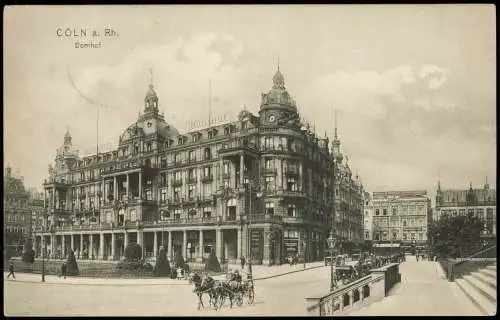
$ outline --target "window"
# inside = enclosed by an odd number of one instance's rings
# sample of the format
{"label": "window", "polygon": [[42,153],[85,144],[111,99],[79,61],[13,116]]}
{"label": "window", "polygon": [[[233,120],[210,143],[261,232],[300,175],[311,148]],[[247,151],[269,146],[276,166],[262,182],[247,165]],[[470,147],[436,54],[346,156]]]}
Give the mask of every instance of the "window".
{"label": "window", "polygon": [[274,203],[272,202],[267,202],[265,205],[265,210],[266,208],[265,213],[268,215],[273,215],[274,213]]}
{"label": "window", "polygon": [[265,162],[265,168],[266,170],[270,170],[274,168],[274,164],[272,159],[266,159]]}
{"label": "window", "polygon": [[146,191],[146,200],[153,200],[153,195],[151,190],[149,189],[147,190]]}
{"label": "window", "polygon": [[134,147],[134,154],[140,153],[139,152],[139,148],[138,144],[135,144]]}
{"label": "window", "polygon": [[379,209],[376,209],[375,212],[376,215],[378,216],[380,214]]}
{"label": "window", "polygon": [[204,177],[211,177],[211,167],[209,166],[207,166],[203,168]]}
{"label": "window", "polygon": [[210,207],[204,207],[203,210],[203,217],[206,218],[211,218],[212,208]]}
{"label": "window", "polygon": [[383,211],[383,215],[387,215],[387,209],[384,208]]}
{"label": "window", "polygon": [[198,142],[199,140],[199,134],[194,134],[192,137],[192,142]]}
{"label": "window", "polygon": [[397,214],[397,208],[392,208],[392,214],[395,215]]}
{"label": "window", "polygon": [[188,172],[188,178],[190,181],[194,181],[196,178],[196,170],[194,169],[189,169]]}
{"label": "window", "polygon": [[297,186],[296,182],[295,177],[289,177],[287,180],[287,190],[292,191],[297,191]]}
{"label": "window", "polygon": [[407,225],[407,221],[405,220],[403,220],[403,227],[406,227]]}
{"label": "window", "polygon": [[465,209],[459,209],[459,215],[461,216],[465,216]]}
{"label": "window", "polygon": [[243,121],[241,124],[241,129],[244,130],[247,128],[247,121]]}
{"label": "window", "polygon": [[164,188],[162,189],[161,190],[161,199],[160,197],[161,202],[166,202],[167,198],[167,190],[168,189]]}
{"label": "window", "polygon": [[161,160],[161,166],[162,168],[166,168],[167,166],[167,162],[166,158],[162,157]]}
{"label": "window", "polygon": [[284,238],[298,239],[299,238],[299,234],[298,230],[290,229],[286,230],[284,230]]}
{"label": "window", "polygon": [[147,152],[151,152],[152,150],[152,144],[151,143],[147,143],[147,148],[146,146]]}
{"label": "window", "polygon": [[175,201],[179,201],[180,200],[181,188],[182,187],[178,187],[174,188],[174,199]]}
{"label": "window", "polygon": [[265,148],[268,149],[273,149],[274,147],[274,139],[271,137],[265,137]]}
{"label": "window", "polygon": [[288,217],[296,217],[296,208],[295,204],[288,204]]}
{"label": "window", "polygon": [[193,200],[195,195],[195,186],[191,185],[190,185],[188,189],[188,196],[189,200]]}
{"label": "window", "polygon": [[210,147],[208,147],[204,149],[204,160],[210,160],[211,158],[211,151]]}
{"label": "window", "polygon": [[160,185],[163,186],[167,186],[167,176],[166,172],[162,172],[160,175]]}
{"label": "window", "polygon": [[182,172],[180,171],[178,171],[174,173],[174,180],[177,181],[182,181]]}
{"label": "window", "polygon": [[227,161],[223,163],[223,174],[228,175],[229,173],[229,164]]}
{"label": "window", "polygon": [[135,209],[132,209],[130,212],[130,221],[137,221],[137,213]]}
{"label": "window", "polygon": [[190,152],[189,150],[189,161],[191,162],[195,161],[195,153],[192,149]]}
{"label": "window", "polygon": [[398,234],[396,230],[392,232],[392,238],[393,240],[397,240],[397,236]]}
{"label": "window", "polygon": [[369,237],[369,232],[365,232],[365,239],[367,239],[368,241]]}
{"label": "window", "polygon": [[177,164],[181,163],[181,157],[179,153],[178,153],[174,155],[174,163]]}
{"label": "window", "polygon": [[175,209],[174,212],[174,220],[175,218],[177,220],[181,218],[181,213],[182,213],[181,209]]}
{"label": "window", "polygon": [[179,137],[178,140],[178,145],[183,145],[185,141],[184,137]]}
{"label": "window", "polygon": [[403,233],[403,240],[407,240],[407,234],[405,233]]}
{"label": "window", "polygon": [[266,180],[266,190],[268,191],[272,191],[274,188],[274,183],[273,185],[274,179],[274,177],[266,177],[265,182]]}

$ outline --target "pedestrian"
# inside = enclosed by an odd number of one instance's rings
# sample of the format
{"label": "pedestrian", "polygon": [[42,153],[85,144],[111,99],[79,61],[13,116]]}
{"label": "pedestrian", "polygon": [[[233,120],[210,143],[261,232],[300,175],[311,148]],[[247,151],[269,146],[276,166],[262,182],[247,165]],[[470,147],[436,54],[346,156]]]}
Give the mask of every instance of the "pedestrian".
{"label": "pedestrian", "polygon": [[241,270],[244,270],[244,267],[246,262],[244,257],[243,256],[240,258],[241,266]]}
{"label": "pedestrian", "polygon": [[9,272],[7,276],[7,279],[9,279],[11,275],[12,275],[12,276],[15,281],[14,266],[12,260],[9,265]]}
{"label": "pedestrian", "polygon": [[66,278],[67,270],[67,266],[65,262],[64,262],[61,267],[61,274],[64,278],[65,280]]}

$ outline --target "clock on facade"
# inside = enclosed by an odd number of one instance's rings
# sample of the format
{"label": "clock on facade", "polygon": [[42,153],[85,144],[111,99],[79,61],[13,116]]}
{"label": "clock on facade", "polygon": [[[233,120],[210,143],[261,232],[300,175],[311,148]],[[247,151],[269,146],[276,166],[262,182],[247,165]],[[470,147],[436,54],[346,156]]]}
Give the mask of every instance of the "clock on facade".
{"label": "clock on facade", "polygon": [[273,123],[276,119],[275,115],[271,115],[268,117],[268,121],[271,123]]}

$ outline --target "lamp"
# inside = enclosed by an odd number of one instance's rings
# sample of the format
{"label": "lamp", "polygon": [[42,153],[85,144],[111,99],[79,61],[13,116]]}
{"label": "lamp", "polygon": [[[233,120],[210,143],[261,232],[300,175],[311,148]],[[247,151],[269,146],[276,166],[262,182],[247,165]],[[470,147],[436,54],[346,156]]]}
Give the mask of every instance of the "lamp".
{"label": "lamp", "polygon": [[337,240],[334,235],[333,229],[332,229],[327,240],[331,255],[330,268],[330,291],[333,291],[334,287],[334,265],[333,267],[334,254],[333,256],[334,249],[337,243]]}

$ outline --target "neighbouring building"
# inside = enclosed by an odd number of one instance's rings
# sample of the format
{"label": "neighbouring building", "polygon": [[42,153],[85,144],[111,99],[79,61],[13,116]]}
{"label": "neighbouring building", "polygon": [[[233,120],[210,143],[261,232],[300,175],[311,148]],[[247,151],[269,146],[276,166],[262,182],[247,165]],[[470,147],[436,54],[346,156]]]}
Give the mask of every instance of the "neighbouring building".
{"label": "neighbouring building", "polygon": [[33,233],[36,226],[42,226],[44,220],[43,216],[45,212],[44,207],[44,196],[43,192],[38,192],[34,187],[29,190],[30,197],[29,198],[29,205],[31,212],[31,229]]}
{"label": "neighbouring building", "polygon": [[336,125],[335,128],[335,134],[332,143],[332,152],[335,159],[335,169],[337,173],[335,177],[335,205],[334,234],[340,244],[340,252],[351,252],[356,249],[360,249],[363,242],[363,219],[364,191],[363,186],[358,175],[353,176],[348,161],[348,157],[343,155],[340,149],[340,139],[338,138]]}
{"label": "neighbouring building", "polygon": [[374,243],[374,247],[397,247],[407,251],[412,249],[421,250],[428,250],[428,228],[432,220],[431,201],[427,195],[427,191],[423,190],[417,190],[415,191],[399,191],[373,192],[371,203],[372,223],[371,232]]}
{"label": "neighbouring building", "polygon": [[[239,114],[237,121],[224,124],[214,124],[205,129],[182,133],[166,122],[158,107],[159,98],[151,84],[145,97],[143,114],[121,134],[116,150],[83,157],[74,149],[70,132],[66,133],[62,147],[57,150],[54,167],[49,166],[49,175],[44,184],[44,198],[47,217],[37,230],[35,246],[62,256],[71,247],[80,258],[113,260],[122,257],[125,246],[133,241],[142,245],[145,256],[156,256],[159,246],[164,245],[170,257],[177,251],[189,260],[201,260],[213,250],[221,261],[237,262],[240,257],[251,257],[255,264],[280,264],[286,255],[296,255],[309,261],[323,259],[325,243],[332,225],[331,215],[333,211],[333,160],[328,137],[319,137],[303,124],[294,101],[285,88],[284,78],[278,67],[271,89],[266,93],[262,93],[260,111],[255,115],[244,109]],[[339,164],[342,180],[337,183],[338,212],[343,222],[336,230],[348,241],[362,240],[362,187],[357,178],[353,179],[347,162]]]}
{"label": "neighbouring building", "polygon": [[470,183],[469,188],[459,189],[441,189],[440,181],[438,181],[436,196],[435,214],[433,218],[438,219],[443,215],[449,215],[453,216],[462,215],[474,215],[484,220],[484,228],[482,236],[486,242],[496,243],[496,189],[491,189],[486,179],[483,188],[474,189]]}
{"label": "neighbouring building", "polygon": [[4,171],[4,247],[11,246],[15,246],[21,248],[25,240],[31,236],[31,212],[29,208],[29,194],[25,189],[23,179],[24,178],[13,175],[11,167],[7,167]]}
{"label": "neighbouring building", "polygon": [[364,220],[363,227],[364,241],[369,241],[373,240],[372,235],[373,215],[372,217],[373,212],[372,207],[371,197],[370,193],[365,191],[364,194],[364,200],[363,198],[364,203],[363,208]]}

